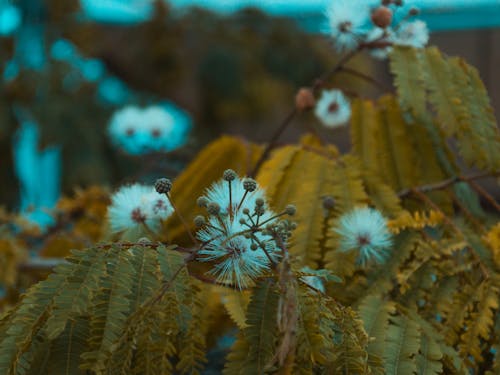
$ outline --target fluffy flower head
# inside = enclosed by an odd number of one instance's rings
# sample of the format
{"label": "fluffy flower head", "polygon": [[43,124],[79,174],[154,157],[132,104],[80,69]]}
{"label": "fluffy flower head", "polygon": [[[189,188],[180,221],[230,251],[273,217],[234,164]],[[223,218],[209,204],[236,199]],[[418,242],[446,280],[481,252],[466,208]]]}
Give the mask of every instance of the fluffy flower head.
{"label": "fluffy flower head", "polygon": [[404,22],[400,25],[395,34],[394,43],[398,45],[404,46],[408,46],[416,48],[423,48],[428,43],[429,39],[429,31],[427,27],[426,23],[420,20],[416,20],[411,22]]}
{"label": "fluffy flower head", "polygon": [[121,187],[112,197],[112,202],[108,209],[108,213],[109,221],[112,232],[116,233],[140,228],[145,225],[145,226],[156,233],[160,228],[161,221],[169,217],[173,211],[171,204],[165,196],[157,193],[153,187],[139,184]]}
{"label": "fluffy flower head", "polygon": [[352,50],[356,48],[360,42],[362,42],[366,32],[365,28],[370,16],[370,10],[365,0],[334,0],[328,8],[326,12],[328,21],[330,34],[334,40],[336,49],[340,52]]}
{"label": "fluffy flower head", "polygon": [[315,112],[316,117],[327,127],[332,128],[345,124],[350,118],[351,114],[351,108],[348,100],[340,90],[333,89],[328,91],[323,91],[321,97],[316,105]]}
{"label": "fluffy flower head", "polygon": [[152,152],[169,151],[179,147],[185,143],[190,124],[187,116],[172,106],[161,105],[163,106],[151,106],[144,109],[133,106],[128,106],[118,111],[113,115],[108,128],[108,132],[114,144],[128,153],[134,155],[139,155]]}
{"label": "fluffy flower head", "polygon": [[357,208],[339,218],[338,226],[333,230],[340,235],[340,251],[346,252],[354,250],[359,250],[358,262],[364,266],[372,259],[379,263],[383,262],[387,256],[387,252],[392,244],[392,240],[391,235],[388,229],[386,220],[379,211],[368,208]]}
{"label": "fluffy flower head", "polygon": [[[257,186],[253,191],[247,187],[252,184],[244,184],[245,181],[237,177],[230,181],[222,180],[213,184],[206,192],[205,197],[209,208],[212,212],[205,226],[197,232],[197,237],[204,245],[202,250],[198,252],[200,261],[212,261],[216,263],[213,269],[209,272],[216,277],[217,282],[227,285],[234,285],[241,289],[251,286],[254,280],[271,268],[271,262],[279,260],[279,250],[274,240],[260,231],[255,231],[251,228],[256,228],[262,223],[271,224],[277,221],[276,215],[265,207],[264,191]],[[214,214],[213,207],[218,207],[218,213]]]}

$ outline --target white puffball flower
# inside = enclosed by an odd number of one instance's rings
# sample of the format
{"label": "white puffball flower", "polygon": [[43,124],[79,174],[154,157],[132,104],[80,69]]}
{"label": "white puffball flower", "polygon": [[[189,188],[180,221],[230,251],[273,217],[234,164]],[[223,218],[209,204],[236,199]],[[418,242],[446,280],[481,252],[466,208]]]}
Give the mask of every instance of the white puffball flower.
{"label": "white puffball flower", "polygon": [[315,108],[315,115],[326,127],[333,128],[340,126],[348,122],[351,116],[351,109],[349,101],[340,90],[332,89],[334,90],[324,90]]}
{"label": "white puffball flower", "polygon": [[370,18],[370,9],[365,0],[334,0],[327,9],[326,14],[328,20],[330,36],[334,39],[336,49],[340,52],[354,50],[364,39],[366,33],[365,26]]}
{"label": "white puffball flower", "polygon": [[168,140],[174,127],[174,118],[163,108],[159,106],[150,106],[143,111],[143,119],[142,130],[150,136],[149,149],[156,151],[166,150],[168,147]]}
{"label": "white puffball flower", "polygon": [[114,144],[132,154],[142,154],[142,145],[139,144],[136,139],[141,136],[138,134],[142,132],[143,122],[143,118],[141,109],[135,106],[127,106],[114,113],[112,117],[108,128],[108,132],[113,143]]}
{"label": "white puffball flower", "polygon": [[409,22],[404,22],[397,28],[394,39],[394,43],[398,45],[412,47],[417,48],[421,48],[425,47],[429,40],[429,31],[426,23],[420,20]]}
{"label": "white puffball flower", "polygon": [[[253,285],[255,279],[262,275],[271,268],[271,260],[275,262],[280,258],[279,249],[273,239],[259,231],[250,234],[250,225],[262,223],[272,224],[277,220],[276,215],[268,209],[260,216],[254,215],[257,200],[264,200],[264,191],[258,187],[252,192],[244,190],[243,181],[237,177],[230,182],[223,180],[215,183],[206,191],[205,198],[211,203],[217,204],[220,209],[219,214],[210,216],[207,224],[197,232],[196,236],[203,243],[203,248],[198,252],[200,261],[215,262],[214,268],[208,272],[221,284],[235,286],[240,289],[244,289]],[[247,224],[242,224],[240,220],[244,220]],[[249,214],[244,214],[247,209]]]}
{"label": "white puffball flower", "polygon": [[108,129],[109,135],[113,144],[119,148],[132,155],[141,155],[153,152],[166,152],[179,147],[185,143],[184,136],[188,126],[178,110],[176,113],[172,108],[168,109],[158,105],[156,106],[150,106],[143,109],[135,106],[127,106],[115,112],[111,119]]}
{"label": "white puffball flower", "polygon": [[367,208],[357,208],[339,217],[338,226],[333,230],[340,235],[339,251],[346,252],[355,250],[359,251],[358,261],[363,267],[372,259],[378,263],[383,263],[388,255],[388,251],[392,244],[392,237],[387,225],[387,221],[378,210]]}
{"label": "white puffball flower", "polygon": [[111,204],[108,208],[108,214],[111,231],[114,233],[122,232],[127,230],[141,228],[141,226],[145,226],[153,232],[158,232],[161,227],[161,221],[169,217],[172,213],[173,209],[166,196],[156,192],[152,186],[147,186],[139,184],[121,187],[112,197]]}

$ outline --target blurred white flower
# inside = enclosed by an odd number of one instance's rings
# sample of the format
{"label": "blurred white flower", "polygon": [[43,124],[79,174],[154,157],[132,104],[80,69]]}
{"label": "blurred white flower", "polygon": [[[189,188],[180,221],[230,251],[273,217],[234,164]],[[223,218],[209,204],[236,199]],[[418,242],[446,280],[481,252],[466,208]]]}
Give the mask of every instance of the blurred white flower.
{"label": "blurred white flower", "polygon": [[370,9],[365,0],[333,0],[327,9],[326,13],[328,20],[330,34],[334,40],[336,49],[341,52],[355,49],[364,39],[366,32],[365,26],[370,18]]}
{"label": "blurred white flower", "polygon": [[0,1],[0,36],[8,36],[14,33],[20,26],[22,22],[22,14],[19,8],[13,5],[9,4],[9,2],[5,3]]}
{"label": "blurred white flower", "polygon": [[323,91],[321,96],[315,107],[315,116],[327,127],[333,128],[344,124],[349,121],[351,114],[351,109],[349,101],[340,90],[333,89],[328,91],[327,90]]}
{"label": "blurred white flower", "polygon": [[213,269],[209,272],[216,277],[217,282],[227,285],[233,285],[241,289],[252,286],[255,279],[271,268],[271,259],[274,263],[279,257],[279,251],[274,240],[260,231],[250,231],[251,226],[257,226],[262,223],[270,224],[277,220],[273,212],[265,208],[264,193],[253,181],[253,187],[236,177],[232,181],[222,180],[214,184],[207,190],[205,198],[208,203],[209,218],[207,224],[197,232],[197,237],[203,244],[203,249],[198,252],[200,261],[212,261],[216,263]]}
{"label": "blurred white flower", "polygon": [[420,20],[415,21],[407,22],[402,22],[397,29],[395,33],[394,42],[395,44],[403,46],[408,46],[418,48],[423,48],[428,43],[429,39],[429,31],[427,27],[426,23]]}
{"label": "blurred white flower", "polygon": [[181,146],[185,143],[187,134],[190,127],[190,120],[186,115],[172,106],[161,105],[147,107],[144,110],[134,106],[128,106],[123,108],[115,113],[112,118],[109,125],[108,132],[114,144],[128,153],[134,155],[140,155],[152,152],[163,152],[172,150]]}
{"label": "blurred white flower", "polygon": [[166,196],[157,193],[153,187],[139,184],[121,187],[112,197],[112,202],[108,209],[108,214],[110,226],[113,233],[117,233],[131,229],[136,229],[145,226],[153,232],[157,232],[160,228],[161,221],[169,217],[173,211],[172,207]]}
{"label": "blurred white flower", "polygon": [[167,150],[169,137],[174,128],[174,118],[163,108],[159,106],[150,106],[143,111],[143,116],[144,120],[143,125],[143,131],[148,135],[150,140],[148,146],[151,150],[158,151]]}
{"label": "blurred white flower", "polygon": [[341,216],[339,220],[338,225],[334,230],[340,237],[340,243],[339,250],[345,252],[355,250],[359,251],[358,261],[363,267],[372,259],[378,263],[382,263],[388,255],[387,252],[392,244],[392,238],[387,226],[387,222],[380,212],[376,210],[368,208],[357,208]]}

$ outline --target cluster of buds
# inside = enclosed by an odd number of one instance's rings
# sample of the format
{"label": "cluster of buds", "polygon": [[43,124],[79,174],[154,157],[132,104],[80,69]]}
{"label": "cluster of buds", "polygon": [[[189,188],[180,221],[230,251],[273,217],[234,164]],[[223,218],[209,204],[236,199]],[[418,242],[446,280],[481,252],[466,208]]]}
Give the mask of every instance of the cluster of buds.
{"label": "cluster of buds", "polygon": [[339,52],[352,51],[362,47],[371,51],[375,57],[385,58],[393,45],[411,46],[417,48],[423,48],[429,41],[427,25],[421,20],[410,21],[409,18],[418,15],[419,11],[415,8],[409,8],[400,0],[382,0],[379,5],[374,8],[365,0],[338,0],[331,3],[327,11],[328,20],[332,37]]}
{"label": "cluster of buds", "polygon": [[252,285],[255,279],[274,267],[281,257],[284,244],[290,235],[293,225],[286,220],[281,220],[282,216],[290,216],[295,214],[295,207],[288,205],[283,212],[276,214],[269,209],[265,200],[264,193],[255,180],[250,178],[240,179],[234,171],[228,170],[224,172],[222,180],[213,184],[204,195],[197,200],[198,205],[205,208],[208,214],[208,218],[201,216],[195,217],[195,224],[199,228],[196,235],[202,246],[197,254],[200,261],[208,261],[216,263],[210,272],[220,284],[235,286],[241,290]]}

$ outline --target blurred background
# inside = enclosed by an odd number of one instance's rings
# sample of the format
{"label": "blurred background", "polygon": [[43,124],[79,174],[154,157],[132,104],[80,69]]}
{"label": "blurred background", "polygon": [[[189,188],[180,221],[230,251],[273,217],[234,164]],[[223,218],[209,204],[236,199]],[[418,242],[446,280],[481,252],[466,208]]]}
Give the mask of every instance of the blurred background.
{"label": "blurred background", "polygon": [[[324,9],[331,0],[262,0],[258,1],[220,0],[0,0],[0,180],[0,206],[23,212],[36,223],[51,224],[44,209],[54,206],[61,194],[72,194],[75,189],[98,184],[112,188],[130,181],[150,182],[160,176],[175,177],[202,147],[221,134],[233,134],[255,142],[265,142],[293,104],[296,89],[310,84],[339,59],[325,31]],[[407,3],[421,8],[420,17],[427,22],[432,32],[430,41],[450,55],[459,55],[478,68],[491,96],[497,115],[500,105],[500,0],[415,0]],[[375,97],[392,88],[388,64],[362,55],[353,61],[352,66],[377,78],[383,85],[375,86],[348,74],[339,74],[332,83],[353,97]],[[324,130],[312,115],[303,115],[280,141],[291,141],[312,126],[343,150],[348,148],[348,129]],[[165,134],[169,146],[159,146],[159,131],[152,127],[147,135],[140,133],[145,127],[147,109],[153,107],[172,123]],[[139,140],[150,146],[138,148],[129,147],[131,139]],[[113,131],[112,124],[123,131],[123,139]],[[123,121],[133,121],[129,127]]]}

